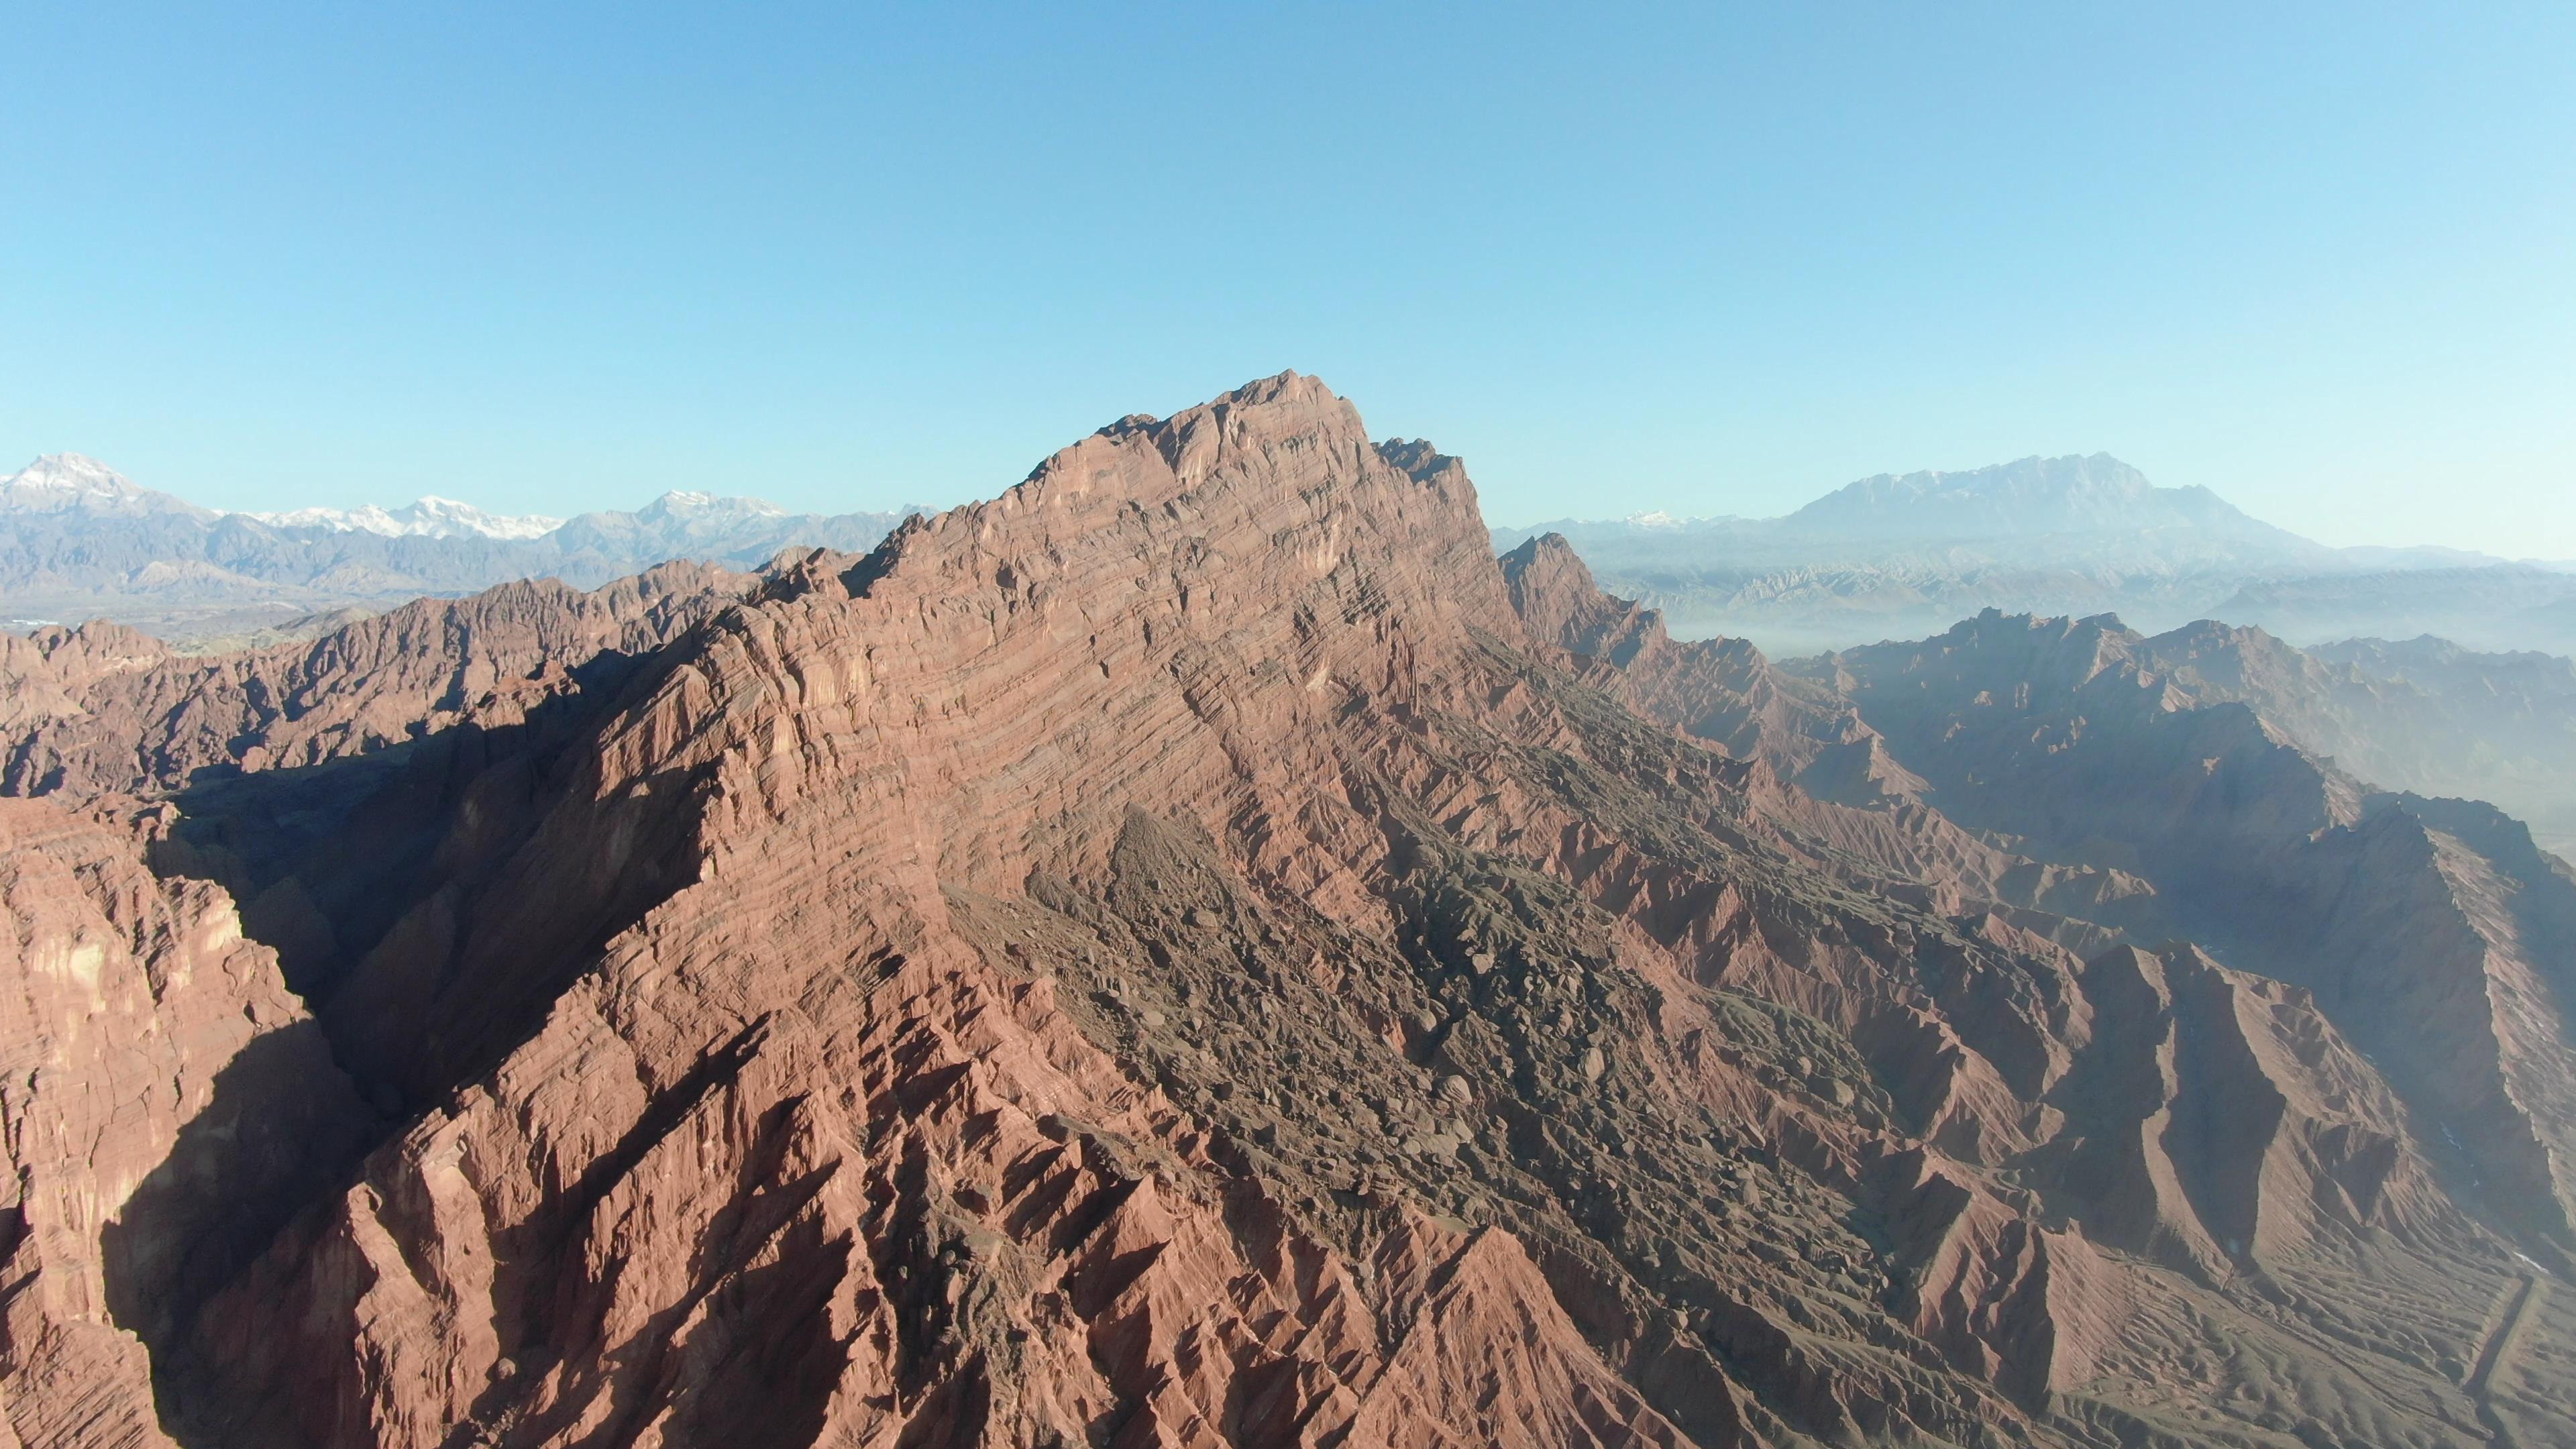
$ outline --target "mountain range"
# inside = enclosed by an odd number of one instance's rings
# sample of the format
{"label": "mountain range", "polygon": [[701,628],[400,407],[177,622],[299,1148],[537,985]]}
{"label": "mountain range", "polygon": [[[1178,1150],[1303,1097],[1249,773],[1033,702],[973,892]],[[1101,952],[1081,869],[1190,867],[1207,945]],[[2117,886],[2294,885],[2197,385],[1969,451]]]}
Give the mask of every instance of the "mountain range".
{"label": "mountain range", "polygon": [[[1637,517],[1495,530],[1498,551],[1547,531],[1564,535],[1610,587],[1658,606],[1684,635],[1735,634],[1787,655],[1932,633],[1981,608],[2071,617],[2111,611],[2153,632],[2205,617],[2254,626],[2301,644],[2358,636],[2405,638],[2431,633],[2480,650],[2576,653],[2576,571],[2442,549],[2330,548],[2250,517],[2206,489],[2159,487],[2119,460],[2099,454],[1858,480],[1778,519]],[[69,454],[44,457],[0,484],[0,616],[30,624],[98,617],[134,625],[185,647],[224,647],[304,637],[422,594],[461,594],[514,578],[554,576],[585,588],[679,557],[750,570],[788,547],[867,548],[917,507],[836,515],[794,514],[762,500],[671,491],[640,509],[557,517],[497,514],[434,495],[404,506],[224,514],[137,485],[94,460]]]}
{"label": "mountain range", "polygon": [[[1465,464],[1420,441],[1374,441],[1353,404],[1293,372],[1075,441],[992,500],[906,521],[866,552],[809,547],[746,571],[683,561],[587,590],[542,577],[404,605],[301,642],[191,656],[112,622],[0,637],[0,1257],[0,1421],[44,1446],[891,1445],[1455,1446],[2427,1446],[2576,1443],[2576,874],[2506,811],[2375,776],[2436,768],[2381,735],[2464,714],[2484,665],[2434,646],[2356,645],[2331,658],[2225,626],[2147,637],[2113,619],[1982,612],[1930,635],[1778,663],[1743,638],[1685,640],[1544,533],[1496,555]],[[2538,709],[2560,677],[2535,661],[2513,686]]]}
{"label": "mountain range", "polygon": [[2110,612],[2155,631],[2203,618],[2262,627],[2302,644],[2358,635],[2405,637],[2433,631],[2478,648],[2576,651],[2576,572],[2436,548],[2331,548],[2251,517],[2203,487],[2162,487],[2107,454],[2023,460],[1969,471],[1884,475],[1855,482],[1778,519],[1675,519],[1659,513],[1612,521],[1568,520],[1495,532],[1498,549],[1550,531],[1566,537],[1609,586],[1655,604],[1681,633],[1742,635],[1780,653],[1800,653],[1935,632],[1982,607],[2068,617]]}
{"label": "mountain range", "polygon": [[868,548],[914,509],[834,515],[795,514],[758,499],[670,491],[638,510],[592,512],[568,519],[494,515],[452,500],[429,497],[398,509],[306,509],[272,513],[220,513],[138,485],[93,459],[67,454],[43,457],[0,483],[0,614],[22,622],[105,618],[147,629],[172,642],[202,646],[305,635],[424,594],[461,594],[518,578],[555,577],[586,588],[681,557],[749,569],[792,547]]}
{"label": "mountain range", "polygon": [[[353,509],[314,507],[282,512],[251,513],[243,515],[274,526],[292,528],[320,528],[336,532],[363,532],[391,537],[414,536],[526,539],[541,537],[560,528],[566,519],[539,515],[494,515],[466,503],[430,495],[395,509],[369,505]],[[712,501],[706,495],[676,495],[701,506]]]}

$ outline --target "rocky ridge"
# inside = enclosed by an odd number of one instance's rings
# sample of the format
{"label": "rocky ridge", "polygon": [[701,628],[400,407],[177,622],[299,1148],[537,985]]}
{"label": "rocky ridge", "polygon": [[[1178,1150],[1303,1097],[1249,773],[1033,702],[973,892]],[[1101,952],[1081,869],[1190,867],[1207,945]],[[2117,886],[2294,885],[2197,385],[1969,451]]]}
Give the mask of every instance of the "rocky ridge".
{"label": "rocky ridge", "polygon": [[303,642],[425,594],[453,596],[517,580],[560,580],[588,590],[674,560],[744,570],[766,566],[784,549],[870,548],[912,509],[832,515],[796,514],[759,500],[674,491],[634,511],[597,511],[567,519],[491,515],[453,500],[428,498],[399,509],[307,509],[265,514],[221,513],[139,486],[91,458],[54,454],[0,481],[0,606],[12,631],[32,632],[64,619],[103,619],[147,629],[194,653],[234,652],[275,642]]}
{"label": "rocky ridge", "polygon": [[[2385,817],[2416,821],[2430,856],[2331,843],[2350,890],[2408,883],[2389,960],[2551,991],[2549,887],[2484,819],[2377,797],[2264,732],[2103,668],[2099,640],[1949,651],[1938,667],[1847,657],[1806,678],[1735,644],[1678,644],[1546,539],[1496,565],[1463,467],[1422,444],[1372,444],[1350,404],[1290,373],[1165,420],[1130,418],[1058,454],[999,500],[908,523],[871,554],[806,553],[747,589],[712,577],[599,597],[507,591],[196,674],[106,630],[38,641],[7,784],[118,821],[176,890],[235,896],[332,1050],[312,1071],[366,1103],[346,1149],[322,1132],[270,1204],[274,1231],[132,1332],[116,1382],[185,1444],[959,1443],[1282,1444],[2444,1444],[2563,1424],[2526,1376],[2565,1351],[2550,1303],[2490,1323],[2555,1240],[2545,1180],[2488,1203],[2423,1120],[2437,1064],[2374,1065],[2348,952],[2284,959],[2228,893],[2181,865],[2212,843],[2329,878],[2297,840]],[[1984,774],[2034,724],[2101,743],[2050,755],[2117,808],[2103,831]],[[2034,691],[1963,745],[1961,690],[2017,669]],[[2216,744],[2228,809],[2184,810],[2160,776]],[[2152,694],[2139,732],[2065,725],[2067,695]],[[10,1414],[63,1413],[60,1384],[17,1375]],[[2472,1161],[2513,1160],[2499,1116]]]}
{"label": "rocky ridge", "polygon": [[367,1117],[266,947],[246,938],[225,893],[202,881],[155,879],[140,843],[168,821],[166,808],[135,819],[85,820],[41,802],[0,800],[0,982],[1,1117],[8,1165],[0,1211],[0,1445],[166,1445],[146,1344],[168,1342],[210,1292],[251,1260],[301,1199],[325,1185],[320,1174],[361,1140]]}
{"label": "rocky ridge", "polygon": [[2196,935],[2240,949],[2272,975],[2310,986],[2441,1136],[2470,1159],[2492,1205],[2540,1235],[2559,1262],[2576,1240],[2576,1065],[2566,1048],[2576,997],[2576,871],[2536,848],[2526,827],[2486,805],[2377,791],[2303,749],[2241,697],[2289,693],[2316,708],[2334,699],[2331,690],[2282,691],[2289,664],[2214,625],[2146,641],[2111,619],[2019,619],[1988,613],[1926,643],[1848,651],[1818,666],[1933,784],[1928,798],[1961,822],[2011,829],[2039,852],[2074,859],[2117,860],[2151,880]]}

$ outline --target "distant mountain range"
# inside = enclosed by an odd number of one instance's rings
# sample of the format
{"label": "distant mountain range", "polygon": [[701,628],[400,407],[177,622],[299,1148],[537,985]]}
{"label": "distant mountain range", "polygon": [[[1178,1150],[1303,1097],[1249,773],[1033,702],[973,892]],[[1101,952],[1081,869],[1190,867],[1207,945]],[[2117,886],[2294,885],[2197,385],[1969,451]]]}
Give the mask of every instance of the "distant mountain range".
{"label": "distant mountain range", "polygon": [[494,515],[466,503],[430,495],[397,509],[369,505],[350,510],[318,507],[281,512],[255,512],[244,515],[278,527],[316,527],[338,532],[364,532],[387,536],[477,537],[512,539],[538,538],[559,528],[566,519],[541,515]]}
{"label": "distant mountain range", "polygon": [[220,512],[141,486],[92,458],[63,453],[40,458],[0,483],[0,618],[32,623],[106,617],[186,645],[236,644],[304,634],[420,596],[464,594],[513,579],[552,576],[586,589],[676,558],[750,570],[797,546],[869,549],[914,509],[829,515],[793,513],[763,500],[671,491],[638,510],[591,512],[571,518],[499,514],[432,496],[402,507],[313,508],[267,513]]}
{"label": "distant mountain range", "polygon": [[[2074,618],[2109,613],[2152,633],[2204,618],[2262,627],[2294,644],[2434,634],[2474,649],[2576,654],[2576,570],[2437,548],[2332,548],[2252,517],[2204,487],[2161,487],[2118,458],[2097,455],[2026,459],[1968,471],[1885,474],[1848,484],[1782,517],[1571,519],[1492,532],[1498,553],[1544,533],[1563,534],[1607,587],[1661,610],[1678,635],[1746,637],[1778,657],[1937,634],[1982,609]],[[560,517],[500,514],[436,495],[402,506],[221,512],[139,485],[92,458],[59,453],[0,480],[0,619],[18,627],[105,617],[194,649],[300,637],[416,597],[463,595],[510,579],[552,576],[586,589],[675,558],[753,570],[788,548],[868,549],[915,508],[826,515],[792,512],[760,499],[671,491],[638,509]]]}
{"label": "distant mountain range", "polygon": [[2153,631],[2206,617],[2262,626],[2294,641],[2436,633],[2483,648],[2576,651],[2576,572],[2441,548],[2332,548],[2252,517],[2203,487],[2160,487],[2117,458],[2101,454],[2023,460],[1970,471],[1882,475],[1849,484],[1783,517],[1682,519],[1651,513],[1620,520],[1566,520],[1494,532],[1498,550],[1546,533],[1563,534],[1607,586],[1661,609],[1680,634],[1745,636],[1778,655],[1937,633],[1981,608],[2066,617],[2112,612]]}

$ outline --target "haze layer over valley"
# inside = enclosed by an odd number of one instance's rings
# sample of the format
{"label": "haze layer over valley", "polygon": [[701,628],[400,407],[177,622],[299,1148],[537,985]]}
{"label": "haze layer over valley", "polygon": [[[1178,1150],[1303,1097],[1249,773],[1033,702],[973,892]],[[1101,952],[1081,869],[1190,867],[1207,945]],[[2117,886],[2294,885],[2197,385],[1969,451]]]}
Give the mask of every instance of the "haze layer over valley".
{"label": "haze layer over valley", "polygon": [[1969,471],[1882,475],[1853,483],[1780,518],[1569,520],[1495,531],[1500,549],[1549,531],[1564,535],[1609,586],[1659,607],[1683,636],[1740,635],[1782,656],[1930,635],[1982,609],[2077,617],[2106,612],[2153,633],[2205,618],[2264,628],[2297,644],[2434,634],[2476,650],[2576,653],[2576,570],[2431,548],[2330,548],[2251,517],[2202,487],[2161,487],[2119,460],[2098,454],[2022,460]]}

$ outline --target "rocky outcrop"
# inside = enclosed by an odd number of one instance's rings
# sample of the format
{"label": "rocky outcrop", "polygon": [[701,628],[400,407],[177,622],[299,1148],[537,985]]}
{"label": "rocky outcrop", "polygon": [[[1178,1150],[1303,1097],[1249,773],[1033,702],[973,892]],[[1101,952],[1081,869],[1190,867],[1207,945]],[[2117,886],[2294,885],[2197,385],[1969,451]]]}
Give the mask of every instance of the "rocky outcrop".
{"label": "rocky outcrop", "polygon": [[2262,631],[2203,622],[2138,642],[2141,653],[2203,703],[2242,702],[2308,749],[2383,787],[2431,796],[2471,797],[2495,804],[2529,824],[2540,843],[2565,859],[2576,849],[2576,666],[2567,658],[2537,653],[2481,653],[2429,636],[2398,642],[2360,638],[2298,651]]}
{"label": "rocky outcrop", "polygon": [[[1543,541],[1497,566],[1462,465],[1422,443],[1372,443],[1351,404],[1290,373],[1166,419],[1129,418],[1058,454],[999,499],[905,525],[872,553],[793,556],[739,594],[672,591],[665,616],[542,598],[569,683],[446,626],[298,656],[304,713],[260,713],[277,664],[221,660],[196,691],[121,674],[21,738],[22,787],[106,802],[129,790],[168,798],[160,868],[232,888],[378,1119],[347,1172],[264,1195],[270,1230],[147,1335],[163,1424],[189,1445],[572,1444],[2420,1444],[2464,1441],[2483,1305],[2520,1278],[2508,1232],[2463,1206],[2405,1096],[2350,1045],[2332,993],[2251,974],[2228,953],[2140,939],[2177,898],[2224,926],[2224,895],[2173,863],[2224,847],[2270,863],[2388,807],[2270,737],[2250,711],[2192,710],[2072,631],[1995,662],[1952,651],[2012,725],[1916,737],[1956,690],[1888,722],[1867,660],[1799,679],[1744,647],[1679,645]],[[2201,779],[2186,799],[2027,798],[1977,773],[2015,735],[2066,772],[2053,785]],[[255,728],[217,755],[214,728],[150,726],[153,750],[115,751],[116,704],[163,691]],[[2066,703],[2176,720],[2078,751]]]}
{"label": "rocky outcrop", "polygon": [[302,644],[215,658],[173,656],[131,630],[103,624],[40,632],[0,659],[13,712],[26,717],[0,780],[11,793],[84,795],[176,789],[211,773],[313,765],[423,738],[469,718],[488,724],[515,723],[546,700],[579,687],[580,672],[605,654],[636,654],[660,645],[746,587],[748,580],[699,565],[670,564],[584,595],[550,578],[507,584],[459,601],[424,599]]}
{"label": "rocky outcrop", "polygon": [[224,893],[205,883],[154,879],[135,833],[28,801],[0,801],[0,1129],[9,1164],[0,1211],[0,1425],[14,1445],[83,1446],[165,1445],[147,1350],[166,1350],[202,1300],[261,1249],[285,1212],[355,1148],[366,1119],[265,947],[246,939]]}
{"label": "rocky outcrop", "polygon": [[1611,667],[1599,673],[1609,689],[1640,714],[1671,724],[1740,758],[1760,759],[1782,778],[1795,781],[1819,798],[1864,804],[1909,795],[1921,785],[1896,766],[1850,704],[1831,691],[1776,669],[1747,640],[1724,638],[1683,643],[1671,639],[1658,612],[1605,594],[1561,535],[1550,534],[1529,540],[1500,559],[1514,609],[1536,638]]}
{"label": "rocky outcrop", "polygon": [[45,626],[26,635],[0,634],[0,728],[26,732],[51,721],[79,717],[84,711],[83,698],[102,681],[148,669],[167,660],[170,652],[156,640],[131,629],[101,620],[77,627]]}

